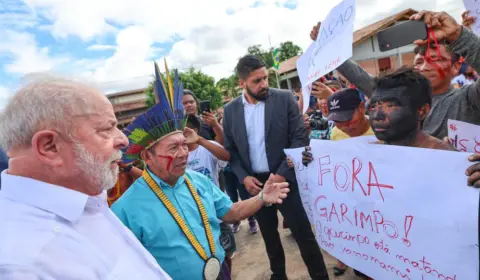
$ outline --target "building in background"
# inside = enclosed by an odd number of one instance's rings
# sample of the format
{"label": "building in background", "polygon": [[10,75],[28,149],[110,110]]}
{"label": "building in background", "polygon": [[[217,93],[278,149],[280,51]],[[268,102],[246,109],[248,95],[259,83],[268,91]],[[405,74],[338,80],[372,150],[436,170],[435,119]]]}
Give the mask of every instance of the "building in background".
{"label": "building in background", "polygon": [[129,124],[133,119],[147,110],[148,108],[146,104],[147,96],[144,92],[145,92],[146,88],[141,88],[139,89],[133,90],[115,93],[107,95],[107,99],[108,98],[112,104],[118,123],[119,128],[122,128]]}
{"label": "building in background", "polygon": [[[385,71],[393,70],[405,65],[412,66],[414,55],[414,44],[385,52],[380,52],[376,33],[386,28],[400,23],[409,19],[409,17],[418,12],[412,9],[408,9],[401,12],[381,20],[355,31],[353,37],[353,55],[352,59],[362,66],[366,71],[375,76]],[[281,88],[286,89],[295,90],[301,88],[301,86],[296,68],[296,63],[299,57],[298,55],[280,63],[278,72]]]}

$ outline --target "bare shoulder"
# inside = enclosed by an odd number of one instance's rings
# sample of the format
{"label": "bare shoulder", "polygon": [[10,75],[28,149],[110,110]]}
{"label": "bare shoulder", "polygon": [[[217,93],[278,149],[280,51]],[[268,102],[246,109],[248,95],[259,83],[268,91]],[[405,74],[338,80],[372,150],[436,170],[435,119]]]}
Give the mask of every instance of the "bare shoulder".
{"label": "bare shoulder", "polygon": [[429,141],[430,143],[427,148],[442,150],[451,151],[457,151],[453,146],[446,142],[431,136],[429,136]]}

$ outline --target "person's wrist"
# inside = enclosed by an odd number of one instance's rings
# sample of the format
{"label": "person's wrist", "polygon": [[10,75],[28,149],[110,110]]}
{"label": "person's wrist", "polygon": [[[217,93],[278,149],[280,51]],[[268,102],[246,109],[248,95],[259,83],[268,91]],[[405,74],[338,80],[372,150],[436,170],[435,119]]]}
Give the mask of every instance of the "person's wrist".
{"label": "person's wrist", "polygon": [[266,201],[264,199],[264,192],[262,189],[257,196],[259,201],[261,202],[263,206],[268,207],[272,206],[272,204],[270,203],[266,203]]}
{"label": "person's wrist", "polygon": [[456,29],[452,34],[448,35],[446,39],[449,44],[451,44],[458,40],[462,34],[463,26],[459,24],[458,23],[455,29]]}
{"label": "person's wrist", "polygon": [[202,145],[205,143],[206,139],[201,136],[199,136],[197,142],[197,144]]}

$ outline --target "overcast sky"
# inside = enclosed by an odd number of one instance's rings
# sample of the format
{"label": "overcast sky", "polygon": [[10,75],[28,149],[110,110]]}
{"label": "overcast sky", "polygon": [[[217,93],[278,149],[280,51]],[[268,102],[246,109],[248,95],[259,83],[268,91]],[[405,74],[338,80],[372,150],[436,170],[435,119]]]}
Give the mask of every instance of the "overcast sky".
{"label": "overcast sky", "polygon": [[[289,39],[304,49],[310,44],[309,34],[313,25],[324,18],[330,9],[341,1],[335,0],[259,0],[98,0],[0,0],[0,109],[19,84],[21,78],[32,72],[49,72],[90,81],[107,92],[143,87],[151,79],[152,61],[167,58],[170,68],[187,69],[190,65],[199,68],[217,79],[230,76],[238,58],[245,53],[248,46],[259,43],[268,48],[270,35],[272,46]],[[447,11],[459,19],[463,8],[462,0],[357,0],[356,29],[408,8]]]}

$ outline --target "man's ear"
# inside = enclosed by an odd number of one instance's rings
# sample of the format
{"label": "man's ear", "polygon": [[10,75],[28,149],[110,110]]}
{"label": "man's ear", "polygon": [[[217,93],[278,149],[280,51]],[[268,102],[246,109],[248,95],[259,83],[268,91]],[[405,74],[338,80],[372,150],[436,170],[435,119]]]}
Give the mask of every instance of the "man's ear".
{"label": "man's ear", "polygon": [[420,121],[423,121],[429,113],[431,109],[431,106],[428,104],[426,104],[420,108],[417,113]]}
{"label": "man's ear", "polygon": [[359,106],[358,108],[359,112],[363,115],[365,115],[366,111],[366,109],[365,102],[362,101]]}
{"label": "man's ear", "polygon": [[61,155],[60,152],[61,149],[60,146],[65,143],[61,136],[57,132],[50,130],[44,130],[36,133],[32,138],[31,143],[33,152],[39,161],[49,166],[54,167],[58,167],[64,164],[64,160]]}
{"label": "man's ear", "polygon": [[246,88],[246,81],[242,80],[244,79],[239,79],[239,86],[244,89]]}
{"label": "man's ear", "polygon": [[142,152],[141,150],[140,156],[143,161],[147,164],[148,164],[148,163],[151,159],[151,153],[149,151],[145,150],[143,150]]}

